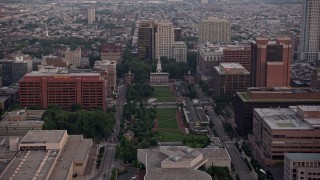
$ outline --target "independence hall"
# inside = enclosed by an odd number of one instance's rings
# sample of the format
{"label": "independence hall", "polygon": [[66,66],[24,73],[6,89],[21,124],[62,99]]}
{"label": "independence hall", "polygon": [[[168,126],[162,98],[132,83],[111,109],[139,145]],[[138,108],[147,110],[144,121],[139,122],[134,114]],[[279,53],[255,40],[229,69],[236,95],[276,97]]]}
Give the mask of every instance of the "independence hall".
{"label": "independence hall", "polygon": [[50,104],[54,104],[59,106],[65,109],[70,109],[71,105],[76,103],[81,105],[85,109],[97,108],[101,108],[106,109],[106,79],[99,73],[53,73],[33,72],[27,74],[19,81],[20,87],[20,103],[21,107],[39,106],[42,109],[46,109]]}

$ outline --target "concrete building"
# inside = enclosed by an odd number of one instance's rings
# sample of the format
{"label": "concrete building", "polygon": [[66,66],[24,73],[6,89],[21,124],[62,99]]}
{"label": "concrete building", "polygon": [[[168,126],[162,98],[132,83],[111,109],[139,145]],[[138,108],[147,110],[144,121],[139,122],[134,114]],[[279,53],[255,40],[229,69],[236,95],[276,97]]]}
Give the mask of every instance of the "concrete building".
{"label": "concrete building", "polygon": [[148,20],[144,20],[139,23],[138,34],[138,54],[139,58],[148,60],[150,61],[154,59],[155,57],[155,24],[152,18]]}
{"label": "concrete building", "polygon": [[99,107],[105,109],[106,107],[106,95],[107,91],[106,86],[107,80],[99,73],[71,73],[61,72],[51,73],[33,72],[25,75],[19,82],[20,92],[19,91],[20,99],[20,103],[21,107],[37,106],[42,109],[46,109],[50,104],[55,104],[69,110],[71,105],[77,103],[81,105],[84,109],[90,109]]}
{"label": "concrete building", "polygon": [[71,50],[69,49],[64,52],[64,58],[68,65],[72,67],[79,67],[81,64],[81,48],[77,47],[79,48],[77,48],[73,50]]}
{"label": "concrete building", "polygon": [[290,87],[290,66],[292,57],[291,56],[291,39],[285,37],[276,39],[276,42],[272,42],[268,40],[268,38],[257,37],[256,42],[251,44],[251,87]]}
{"label": "concrete building", "polygon": [[175,41],[173,48],[173,58],[177,59],[176,60],[176,62],[187,62],[187,46],[185,42],[181,41]]}
{"label": "concrete building", "polygon": [[215,44],[219,43],[226,44],[230,43],[230,38],[231,28],[230,23],[228,20],[224,19],[220,19],[216,17],[207,17],[209,18],[200,21],[198,29],[198,43],[201,44],[208,42]]}
{"label": "concrete building", "polygon": [[320,106],[293,106],[295,107],[283,108],[258,108],[254,109],[253,120],[253,133],[249,140],[253,148],[253,152],[256,158],[263,164],[267,166],[276,165],[283,162],[284,158],[284,153],[293,153],[297,152],[302,153],[320,153],[320,131],[319,127],[320,117]]}
{"label": "concrete building", "polygon": [[227,46],[227,47],[223,49],[223,62],[230,63],[238,63],[242,65],[246,70],[250,71],[251,69],[251,48],[248,46]]}
{"label": "concrete building", "polygon": [[307,180],[312,179],[320,179],[320,153],[285,153],[284,162],[284,180],[298,180],[303,179]]}
{"label": "concrete building", "polygon": [[229,95],[233,96],[235,92],[239,92],[246,91],[246,88],[249,87],[250,83],[250,72],[248,71],[242,66],[238,63],[220,63],[220,65],[214,67],[212,82],[214,91],[213,95],[216,96],[220,96]]}
{"label": "concrete building", "polygon": [[88,18],[88,22],[89,26],[91,23],[92,25],[95,20],[95,9],[93,7],[89,7],[88,10],[88,15],[87,13]]}
{"label": "concrete building", "polygon": [[3,86],[9,86],[14,83],[16,83],[27,73],[31,72],[32,70],[32,61],[30,60],[24,60],[22,55],[20,58],[20,56],[13,60],[3,60],[1,61],[2,67],[2,76]]}
{"label": "concrete building", "polygon": [[212,179],[210,175],[202,171],[196,170],[203,165],[206,167],[214,166],[218,166],[231,168],[231,159],[226,149],[222,148],[212,148],[196,149],[190,148],[186,146],[160,146],[159,148],[149,149],[137,149],[137,155],[138,161],[144,164],[146,168],[146,174],[144,178],[146,180],[151,180],[155,179],[159,180],[176,179],[208,180]]}
{"label": "concrete building", "polygon": [[215,45],[208,43],[204,43],[206,44],[201,44],[198,49],[197,69],[197,73],[201,75],[202,80],[209,80],[212,78],[212,74],[214,69],[214,66],[218,66],[220,62],[223,62],[223,46],[213,46]]}
{"label": "concrete building", "polygon": [[122,49],[121,44],[113,43],[110,43],[102,45],[100,52],[100,54],[101,60],[105,60],[114,61],[117,63],[120,63],[122,59]]}
{"label": "concrete building", "polygon": [[169,74],[170,73],[162,72],[161,62],[162,61],[158,60],[156,71],[157,72],[151,72],[150,75],[150,83],[168,83],[169,81]]}
{"label": "concrete building", "polygon": [[11,161],[0,175],[0,179],[64,179],[69,180],[73,179],[73,176],[81,176],[85,175],[85,169],[87,165],[92,144],[92,139],[84,139],[82,135],[68,135],[66,130],[34,130],[28,132],[23,138],[20,143],[17,141],[10,143],[10,146],[15,146],[17,143],[18,153]]}
{"label": "concrete building", "polygon": [[174,36],[174,31],[173,24],[169,22],[158,22],[157,24],[156,22],[155,35],[155,58],[159,60],[162,57],[172,58],[173,56]]}
{"label": "concrete building", "polygon": [[181,41],[182,39],[182,29],[180,28],[174,28],[174,33],[175,41]]}
{"label": "concrete building", "polygon": [[[40,65],[38,65],[37,70],[45,68],[47,66],[60,67],[64,68],[68,68],[69,66],[67,59],[65,58],[49,55],[50,56],[43,56],[42,59],[43,59],[40,63]],[[66,55],[70,57],[72,56],[68,55]]]}
{"label": "concrete building", "polygon": [[303,9],[301,25],[301,36],[300,40],[301,44],[300,48],[301,54],[301,60],[313,62],[316,61],[320,61],[320,0],[304,0],[303,3]]}
{"label": "concrete building", "polygon": [[274,108],[279,107],[286,108],[290,106],[301,105],[320,105],[320,91],[308,88],[248,88],[246,92],[237,92],[235,96],[234,107],[235,117],[235,121],[237,125],[237,130],[239,134],[244,136],[252,132],[253,124],[253,108],[268,108],[272,107]]}
{"label": "concrete building", "polygon": [[108,76],[107,84],[109,92],[110,93],[111,93],[116,90],[116,77],[117,79],[116,72],[116,61],[102,60],[100,61],[95,61],[94,68],[95,71],[102,73],[107,72],[107,78]]}
{"label": "concrete building", "polygon": [[7,87],[4,87],[0,88],[0,98],[1,106],[0,108],[5,109],[9,108],[12,105],[18,102],[19,98],[19,88],[18,83],[15,83]]}

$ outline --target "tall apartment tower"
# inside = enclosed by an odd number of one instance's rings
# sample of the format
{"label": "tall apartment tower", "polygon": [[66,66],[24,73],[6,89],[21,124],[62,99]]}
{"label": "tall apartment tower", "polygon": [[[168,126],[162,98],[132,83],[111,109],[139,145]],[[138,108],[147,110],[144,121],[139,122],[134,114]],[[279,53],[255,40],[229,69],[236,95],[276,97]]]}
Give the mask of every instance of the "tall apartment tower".
{"label": "tall apartment tower", "polygon": [[231,30],[230,23],[228,20],[224,19],[220,19],[216,17],[210,17],[207,19],[203,19],[205,20],[200,21],[198,29],[199,29],[198,34],[198,40],[199,44],[203,44],[207,42],[209,42],[213,44],[219,43],[228,44],[230,41],[230,34]]}
{"label": "tall apartment tower", "polygon": [[66,50],[64,54],[65,56],[65,61],[69,63],[68,64],[74,67],[79,67],[81,63],[81,48],[77,47],[79,48],[77,48],[73,50]]}
{"label": "tall apartment tower", "polygon": [[316,60],[320,61],[320,0],[304,0],[303,8],[303,12],[301,30],[301,41],[300,39],[301,45],[300,49],[301,51],[301,60],[312,61],[316,61]]}
{"label": "tall apartment tower", "polygon": [[144,20],[140,22],[138,32],[138,54],[139,58],[144,59],[150,60],[154,59],[155,55],[155,39],[154,22],[151,18],[150,20]]}
{"label": "tall apartment tower", "polygon": [[169,22],[160,22],[156,24],[155,33],[155,57],[156,59],[160,59],[162,57],[172,58],[173,56],[174,37],[174,31],[173,24]]}
{"label": "tall apartment tower", "polygon": [[88,24],[92,24],[95,20],[95,9],[93,7],[89,7],[88,10]]}
{"label": "tall apartment tower", "polygon": [[276,42],[272,42],[268,40],[268,38],[257,37],[256,42],[251,44],[251,72],[250,70],[251,78],[251,87],[286,87],[290,86],[290,71],[291,49],[291,39],[286,37],[276,39]]}

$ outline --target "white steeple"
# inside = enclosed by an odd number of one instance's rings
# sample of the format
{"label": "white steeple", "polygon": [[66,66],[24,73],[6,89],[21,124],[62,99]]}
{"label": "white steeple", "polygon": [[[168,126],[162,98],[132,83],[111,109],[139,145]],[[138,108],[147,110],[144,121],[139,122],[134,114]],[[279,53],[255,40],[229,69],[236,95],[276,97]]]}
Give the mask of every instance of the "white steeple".
{"label": "white steeple", "polygon": [[156,72],[162,72],[161,61],[159,60],[158,59]]}

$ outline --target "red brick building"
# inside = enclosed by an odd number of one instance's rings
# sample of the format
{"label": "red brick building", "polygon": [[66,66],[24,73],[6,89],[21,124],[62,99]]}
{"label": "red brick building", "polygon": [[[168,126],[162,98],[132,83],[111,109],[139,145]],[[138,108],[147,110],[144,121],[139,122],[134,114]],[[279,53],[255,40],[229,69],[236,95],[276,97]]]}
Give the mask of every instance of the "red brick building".
{"label": "red brick building", "polygon": [[277,38],[275,43],[268,40],[268,38],[256,37],[256,43],[252,43],[251,48],[251,72],[250,70],[251,78],[251,87],[286,87],[290,86],[290,62],[292,57],[291,48],[291,39],[286,37],[282,38]]}
{"label": "red brick building", "polygon": [[236,46],[238,47],[228,47],[224,49],[223,50],[223,54],[224,62],[233,63],[238,63],[242,65],[246,70],[250,71],[251,67],[251,48],[249,47],[243,46],[245,47]]}
{"label": "red brick building", "polygon": [[104,77],[99,73],[68,73],[64,74],[48,73],[28,73],[19,81],[20,91],[19,93],[20,97],[20,103],[21,107],[28,107],[34,105],[39,107],[45,109],[51,104],[55,104],[62,107],[69,110],[71,105],[76,103],[81,104],[83,108],[87,109],[99,107],[105,109],[106,107],[106,81]]}
{"label": "red brick building", "polygon": [[101,56],[101,60],[106,60],[115,61],[117,63],[121,63],[121,54],[122,49],[121,44],[111,43],[107,44],[102,45],[100,55]]}

